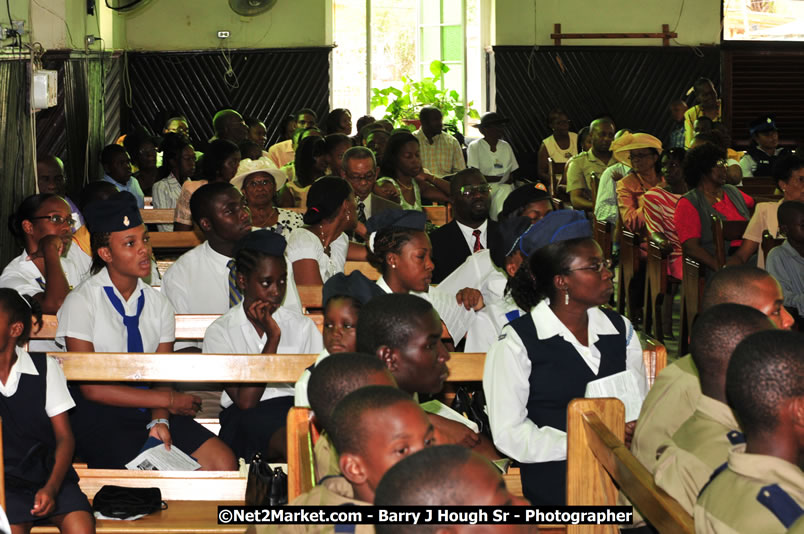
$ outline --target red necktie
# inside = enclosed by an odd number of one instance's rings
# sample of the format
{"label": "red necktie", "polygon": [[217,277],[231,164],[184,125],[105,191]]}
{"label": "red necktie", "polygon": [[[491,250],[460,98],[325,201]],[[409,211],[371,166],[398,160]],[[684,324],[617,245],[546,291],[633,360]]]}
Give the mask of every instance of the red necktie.
{"label": "red necktie", "polygon": [[479,229],[475,229],[472,234],[475,238],[475,242],[473,248],[473,253],[483,249],[484,248],[480,240],[481,232]]}

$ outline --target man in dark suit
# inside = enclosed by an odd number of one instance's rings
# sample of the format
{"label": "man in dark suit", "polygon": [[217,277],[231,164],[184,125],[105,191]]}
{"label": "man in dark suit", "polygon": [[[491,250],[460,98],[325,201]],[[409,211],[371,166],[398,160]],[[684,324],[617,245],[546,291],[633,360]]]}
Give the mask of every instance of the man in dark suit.
{"label": "man in dark suit", "polygon": [[[400,205],[379,196],[372,192],[378,176],[378,169],[373,151],[365,147],[357,146],[349,149],[343,154],[341,175],[352,187],[357,203],[358,228],[355,234],[363,234],[365,230],[365,222],[372,216],[386,210],[401,210]],[[355,235],[355,241],[363,242],[359,235]]]}
{"label": "man in dark suit", "polygon": [[489,247],[488,236],[494,236],[497,223],[489,219],[490,199],[490,187],[482,173],[478,169],[470,168],[456,173],[450,181],[450,200],[452,204],[455,219],[430,234],[433,251],[433,259],[435,266],[432,279],[432,283],[439,283],[464,262],[466,258],[474,252]]}

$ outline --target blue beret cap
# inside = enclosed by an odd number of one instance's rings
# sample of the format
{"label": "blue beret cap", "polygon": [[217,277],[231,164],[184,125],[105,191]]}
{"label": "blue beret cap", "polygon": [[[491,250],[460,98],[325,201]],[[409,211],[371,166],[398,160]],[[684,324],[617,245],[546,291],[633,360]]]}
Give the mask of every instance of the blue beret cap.
{"label": "blue beret cap", "polygon": [[143,224],[136,199],[131,193],[126,191],[116,193],[105,200],[94,202],[88,205],[83,214],[87,227],[91,233],[109,233],[127,230]]}
{"label": "blue beret cap", "polygon": [[367,221],[366,226],[369,233],[376,232],[385,228],[396,227],[424,231],[426,223],[426,216],[423,212],[415,210],[385,210],[372,217]]}
{"label": "blue beret cap", "polygon": [[247,249],[263,253],[272,256],[283,256],[286,246],[286,241],[283,236],[271,230],[262,229],[250,232],[240,239],[235,245],[235,255],[242,250]]}
{"label": "blue beret cap", "polygon": [[363,304],[365,304],[374,297],[385,293],[376,283],[369,279],[359,271],[354,271],[348,275],[342,273],[338,273],[332,276],[324,283],[322,293],[322,302],[325,307],[327,303],[332,297],[339,296],[345,296],[350,297]]}
{"label": "blue beret cap", "polygon": [[576,238],[591,237],[592,233],[590,222],[582,211],[570,210],[558,210],[549,213],[534,224],[520,239],[520,250],[527,256],[549,244]]}
{"label": "blue beret cap", "polygon": [[499,222],[493,235],[488,239],[490,256],[494,264],[499,268],[503,268],[505,258],[514,252],[517,248],[520,238],[531,226],[531,220],[527,217],[510,217]]}

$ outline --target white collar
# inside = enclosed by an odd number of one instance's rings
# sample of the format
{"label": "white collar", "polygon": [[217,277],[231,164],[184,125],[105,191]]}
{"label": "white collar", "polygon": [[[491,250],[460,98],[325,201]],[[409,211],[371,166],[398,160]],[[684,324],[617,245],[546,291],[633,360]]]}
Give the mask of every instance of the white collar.
{"label": "white collar", "polygon": [[134,291],[133,291],[128,300],[124,299],[120,292],[111,280],[108,273],[108,269],[106,266],[93,276],[101,287],[112,286],[113,291],[123,303],[127,304],[137,299],[145,287],[149,287],[141,278],[137,278],[137,284]]}
{"label": "white collar", "polygon": [[388,294],[393,293],[392,289],[390,287],[385,280],[383,276],[381,276],[376,282],[376,283],[384,292]]}
{"label": "white collar", "polygon": [[[534,307],[530,314],[534,322],[539,339],[548,339],[557,335],[569,341],[579,343],[572,332],[558,318],[549,306],[549,299],[544,299],[538,305]],[[602,311],[597,307],[587,310],[588,320],[589,345],[595,344],[599,335],[615,335],[619,334],[616,328]]]}
{"label": "white collar", "polygon": [[486,218],[481,225],[476,228],[473,228],[462,223],[460,223],[456,218],[456,222],[459,227],[464,233],[468,233],[470,236],[476,230],[480,230],[481,234],[485,233],[488,225],[488,218]]}
{"label": "white collar", "polygon": [[225,265],[233,258],[221,254],[213,249],[210,245],[208,240],[206,240],[199,246],[203,247],[203,253],[215,263]]}
{"label": "white collar", "polygon": [[17,360],[12,368],[13,371],[15,371],[19,374],[37,375],[39,374],[29,354],[25,350],[20,347],[15,347],[15,351],[17,356]]}

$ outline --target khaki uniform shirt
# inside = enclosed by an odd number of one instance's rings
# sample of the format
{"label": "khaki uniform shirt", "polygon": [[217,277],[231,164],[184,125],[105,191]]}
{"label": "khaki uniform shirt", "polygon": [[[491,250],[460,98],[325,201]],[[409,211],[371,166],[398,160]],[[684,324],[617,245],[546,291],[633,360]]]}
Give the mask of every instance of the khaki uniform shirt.
{"label": "khaki uniform shirt", "polygon": [[[301,495],[292,501],[288,506],[330,506],[353,505],[366,506],[372,504],[355,499],[352,487],[344,477],[340,476],[328,477],[310,491]],[[334,525],[300,525],[257,525],[254,530],[247,531],[259,534],[333,534],[335,530]],[[355,525],[354,534],[374,534],[374,525]]]}
{"label": "khaki uniform shirt", "polygon": [[314,473],[316,481],[322,480],[324,477],[341,475],[339,464],[339,457],[327,433],[323,431],[316,442],[313,449],[315,473]]}
{"label": "khaki uniform shirt", "polygon": [[727,468],[713,479],[705,488],[695,505],[694,518],[696,534],[729,534],[742,533],[783,534],[801,517],[801,508],[804,504],[804,474],[798,466],[776,457],[732,451],[729,456]]}
{"label": "khaki uniform shirt", "polygon": [[683,506],[688,513],[692,514],[697,497],[716,469],[726,462],[730,451],[737,446],[744,450],[744,437],[729,405],[702,394],[696,412],[676,431],[671,440],[661,445],[657,451],[658,457],[654,474],[655,483]]}
{"label": "khaki uniform shirt", "polygon": [[650,472],[654,472],[658,449],[661,444],[669,440],[678,429],[695,411],[701,394],[697,371],[690,355],[686,355],[667,367],[659,373],[642,406],[632,441],[631,452]]}
{"label": "khaki uniform shirt", "polygon": [[608,167],[618,163],[616,159],[612,155],[607,163],[599,159],[598,159],[591,150],[580,153],[569,161],[567,171],[567,193],[580,189],[584,191],[584,196],[593,203],[595,200],[592,196],[592,183],[591,174],[596,172],[599,178]]}

